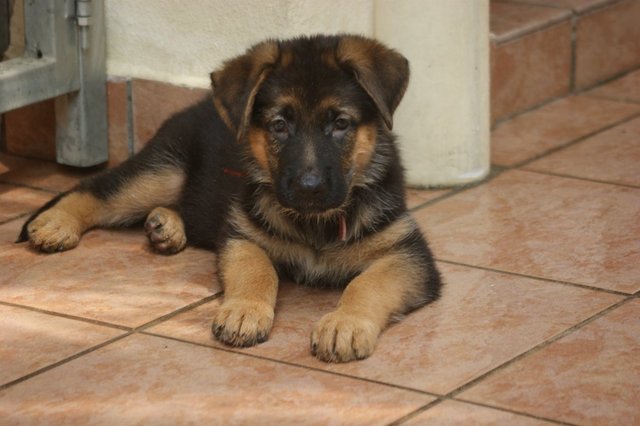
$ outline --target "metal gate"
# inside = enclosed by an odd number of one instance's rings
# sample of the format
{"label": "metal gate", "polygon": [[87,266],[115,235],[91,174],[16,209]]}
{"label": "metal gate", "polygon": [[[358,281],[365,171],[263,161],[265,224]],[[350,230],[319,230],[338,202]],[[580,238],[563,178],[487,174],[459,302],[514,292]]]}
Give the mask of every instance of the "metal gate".
{"label": "metal gate", "polygon": [[106,100],[106,51],[103,0],[24,0],[25,24],[25,54],[20,58],[0,62],[0,113],[55,97],[56,131],[56,159],[61,164],[86,167],[108,161],[108,152]]}

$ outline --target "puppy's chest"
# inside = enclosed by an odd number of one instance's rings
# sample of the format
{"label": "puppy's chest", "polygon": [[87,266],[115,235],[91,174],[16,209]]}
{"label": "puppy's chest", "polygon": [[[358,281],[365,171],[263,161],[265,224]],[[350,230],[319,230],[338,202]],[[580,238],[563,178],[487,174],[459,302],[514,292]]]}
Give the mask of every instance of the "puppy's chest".
{"label": "puppy's chest", "polygon": [[281,274],[297,282],[312,285],[318,285],[334,287],[340,287],[346,285],[352,278],[363,270],[368,262],[364,259],[359,259],[350,245],[341,242],[327,245],[323,247],[314,247],[305,244],[286,242],[280,244],[274,244],[266,250]]}

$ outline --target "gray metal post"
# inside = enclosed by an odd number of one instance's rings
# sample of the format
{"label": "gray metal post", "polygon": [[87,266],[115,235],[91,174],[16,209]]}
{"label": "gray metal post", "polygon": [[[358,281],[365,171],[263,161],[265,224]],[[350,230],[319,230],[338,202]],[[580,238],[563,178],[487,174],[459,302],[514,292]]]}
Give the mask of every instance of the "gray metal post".
{"label": "gray metal post", "polygon": [[0,63],[0,113],[51,98],[56,97],[56,145],[58,163],[77,166],[89,166],[101,163],[108,159],[108,144],[107,135],[104,8],[102,0],[31,0],[25,2],[25,53],[23,57]]}

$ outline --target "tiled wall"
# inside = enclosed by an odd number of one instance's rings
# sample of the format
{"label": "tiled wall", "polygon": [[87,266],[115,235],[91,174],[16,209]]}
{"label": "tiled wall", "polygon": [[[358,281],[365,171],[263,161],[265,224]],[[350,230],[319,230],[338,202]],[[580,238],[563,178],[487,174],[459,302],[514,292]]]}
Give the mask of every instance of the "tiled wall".
{"label": "tiled wall", "polygon": [[[198,89],[176,86],[161,82],[137,79],[110,78],[107,84],[109,156],[109,166],[119,164],[141,149],[165,120],[174,113],[202,99],[207,93],[207,89]],[[55,123],[54,100],[49,100],[5,113],[5,149],[9,153],[21,156],[55,161]]]}
{"label": "tiled wall", "polygon": [[495,122],[572,92],[581,91],[625,73],[640,66],[640,0],[491,0],[491,61],[492,83],[491,93],[492,121]]}
{"label": "tiled wall", "polygon": [[[491,106],[493,124],[512,116],[573,92],[581,91],[640,67],[640,0],[491,0]],[[137,79],[130,80],[112,77],[108,82],[108,104],[110,165],[118,164],[140,149],[168,116],[203,97],[207,90],[182,87],[160,82]],[[55,159],[55,125],[53,100],[6,113],[4,117],[4,148],[7,152],[23,156],[51,160]]]}

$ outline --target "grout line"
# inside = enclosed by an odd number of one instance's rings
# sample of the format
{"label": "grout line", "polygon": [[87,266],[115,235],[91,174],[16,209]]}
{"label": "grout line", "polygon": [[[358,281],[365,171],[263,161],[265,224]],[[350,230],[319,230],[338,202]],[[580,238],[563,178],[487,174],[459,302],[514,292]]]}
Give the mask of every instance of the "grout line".
{"label": "grout line", "polygon": [[0,391],[4,390],[12,386],[16,385],[36,376],[51,370],[57,367],[68,363],[85,355],[100,349],[106,346],[123,339],[133,334],[134,332],[130,331],[113,338],[72,355],[59,361],[39,369],[19,378],[0,385]]}
{"label": "grout line", "polygon": [[[608,83],[609,83],[623,77],[636,71],[640,71],[640,66],[624,71],[606,79],[589,86],[572,91],[553,97],[547,99],[542,102],[504,116],[500,117],[491,124],[491,130],[493,130],[504,123],[527,113],[529,113],[542,108],[554,102],[571,97],[580,96],[591,96],[596,97],[596,95],[589,95],[588,92]],[[607,98],[608,100],[617,101],[623,103],[630,103],[634,104],[637,102],[631,102],[619,99],[611,98]]]}
{"label": "grout line", "polygon": [[586,92],[586,93],[579,95],[581,96],[610,101],[615,101],[629,104],[640,105],[640,99],[617,97],[613,95],[609,95],[593,93]]}
{"label": "grout line", "polygon": [[203,298],[197,301],[178,309],[132,329],[133,332],[141,332],[147,329],[183,313],[191,310],[207,303],[220,297],[223,293],[221,290],[211,295]]}
{"label": "grout line", "polygon": [[578,88],[575,92],[576,95],[583,95],[590,91],[619,79],[627,76],[637,71],[640,71],[640,66],[634,66],[634,67],[621,71],[617,73],[612,76],[605,78],[589,85],[583,88]]}
{"label": "grout line", "polygon": [[497,165],[491,165],[490,174],[480,181],[465,184],[453,187],[447,192],[435,198],[428,200],[407,210],[412,213],[441,201],[447,199],[467,190],[469,190],[488,183],[509,169],[509,168]]}
{"label": "grout line", "polygon": [[[215,299],[223,293],[220,291],[181,308],[142,325],[134,328],[113,324],[105,322],[41,309],[0,301],[0,305],[15,307],[41,313],[92,324],[116,329],[126,332],[120,335],[70,356],[54,363],[48,365],[14,380],[0,385],[0,391],[39,375],[59,366],[79,358],[85,355],[124,338],[131,336],[147,328]],[[143,333],[153,335],[152,333]]]}
{"label": "grout line", "polygon": [[424,405],[405,415],[388,424],[388,426],[397,426],[402,424],[411,419],[428,410],[435,406],[439,405],[447,400],[446,398],[442,397]]}
{"label": "grout line", "polygon": [[550,149],[540,154],[538,154],[528,159],[515,164],[515,165],[508,167],[511,169],[521,168],[527,166],[533,162],[554,153],[579,143],[587,139],[612,129],[620,125],[625,124],[639,117],[640,117],[640,112],[629,115],[622,119],[607,125],[599,129],[581,136],[575,139]]}
{"label": "grout line", "polygon": [[492,0],[500,3],[517,4],[521,4],[538,7],[542,8],[566,10],[575,13],[575,11],[569,6],[565,6],[550,4],[541,4],[537,2],[529,0]]}
{"label": "grout line", "polygon": [[570,64],[569,85],[569,89],[570,93],[575,92],[576,84],[577,58],[577,31],[578,17],[575,12],[572,11],[571,22],[571,26],[570,41],[571,45],[570,50]]}
{"label": "grout line", "polygon": [[30,189],[45,192],[53,195],[57,195],[61,193],[61,191],[58,191],[50,189],[40,187],[13,181],[9,179],[5,179],[0,177],[0,183]]}
{"label": "grout line", "polygon": [[630,301],[634,298],[630,296],[619,301],[597,313],[587,318],[576,324],[536,345],[528,350],[510,359],[450,392],[445,397],[450,398],[454,398],[461,393],[474,386],[488,377],[492,376],[524,358],[528,357],[537,352],[549,346],[559,340],[578,330],[600,318]]}
{"label": "grout line", "polygon": [[552,418],[537,415],[519,411],[503,407],[495,406],[488,404],[454,398],[447,398],[447,400],[454,401],[486,408],[497,410],[517,415],[545,421],[560,425],[571,426],[576,426],[576,424]]}
{"label": "grout line", "polygon": [[495,268],[476,265],[461,262],[442,259],[438,258],[434,258],[435,261],[448,264],[478,269],[498,273],[516,276],[531,279],[553,283],[589,290],[615,295],[626,297],[633,295],[631,294],[620,291],[608,289],[577,283],[538,276],[503,270]]}
{"label": "grout line", "polygon": [[506,408],[482,403],[447,397],[445,396],[425,405],[402,417],[389,424],[389,426],[395,426],[400,425],[430,409],[447,401],[453,401],[476,406],[513,414],[520,416],[548,422],[555,424],[567,426],[577,426],[574,424],[555,419],[518,411]]}
{"label": "grout line", "polygon": [[141,334],[152,336],[207,348],[215,350],[275,363],[297,368],[308,370],[354,380],[361,381],[411,392],[425,395],[438,398],[442,396],[435,393],[396,384],[384,382],[378,380],[356,376],[306,365],[284,360],[246,352],[242,351],[241,348],[225,347],[201,343],[188,340],[183,338],[154,333],[149,331],[142,331]]}
{"label": "grout line", "polygon": [[[564,9],[567,13],[561,16],[550,19],[546,22],[534,25],[532,27],[523,29],[519,28],[513,31],[513,33],[500,37],[494,37],[492,39],[495,43],[496,48],[498,48],[513,43],[517,42],[526,37],[532,36],[545,31],[553,29],[562,25],[571,20],[573,16],[572,10]],[[556,10],[560,8],[552,8]],[[537,5],[540,7],[547,7]]]}
{"label": "grout line", "polygon": [[568,92],[547,99],[542,102],[526,108],[501,117],[497,119],[493,122],[491,126],[491,130],[495,130],[498,126],[504,123],[512,120],[522,115],[535,111],[555,102],[565,99],[569,97],[575,96],[575,93]]}
{"label": "grout line", "polygon": [[16,216],[12,216],[6,219],[2,220],[0,220],[0,225],[3,225],[13,221],[18,220],[25,217],[29,216],[32,212],[33,211],[28,211],[28,212],[17,214]]}
{"label": "grout line", "polygon": [[42,309],[26,305],[18,304],[4,301],[0,301],[0,305],[24,309],[30,311],[54,316],[63,318],[82,322],[105,327],[112,328],[124,331],[131,331],[133,328],[121,325],[98,320],[63,313],[59,312]]}
{"label": "grout line", "polygon": [[503,407],[491,405],[459,398],[456,396],[469,388],[474,386],[488,377],[504,369],[526,357],[547,347],[566,336],[598,319],[628,302],[635,297],[629,296],[597,313],[573,326],[546,340],[526,351],[514,357],[448,393],[436,401],[426,405],[393,422],[392,425],[398,425],[420,414],[430,408],[444,401],[451,400],[475,405],[498,410],[532,418],[551,422],[563,425],[574,425],[570,423],[554,419],[518,411]]}
{"label": "grout line", "polygon": [[596,183],[602,184],[613,185],[626,188],[636,189],[640,189],[640,185],[627,184],[597,179],[589,178],[567,174],[551,172],[542,170],[538,170],[526,168],[521,170],[533,173],[553,176],[578,180]]}

